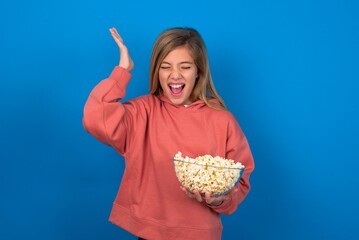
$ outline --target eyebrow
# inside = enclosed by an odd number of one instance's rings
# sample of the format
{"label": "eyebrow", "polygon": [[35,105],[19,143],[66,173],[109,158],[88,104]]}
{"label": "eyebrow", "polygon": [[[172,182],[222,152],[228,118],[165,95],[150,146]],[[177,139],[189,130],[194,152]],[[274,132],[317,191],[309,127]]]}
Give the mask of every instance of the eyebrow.
{"label": "eyebrow", "polygon": [[[180,62],[180,64],[193,64],[193,62],[189,61],[184,61]],[[172,65],[168,62],[164,61],[160,64],[167,64]]]}

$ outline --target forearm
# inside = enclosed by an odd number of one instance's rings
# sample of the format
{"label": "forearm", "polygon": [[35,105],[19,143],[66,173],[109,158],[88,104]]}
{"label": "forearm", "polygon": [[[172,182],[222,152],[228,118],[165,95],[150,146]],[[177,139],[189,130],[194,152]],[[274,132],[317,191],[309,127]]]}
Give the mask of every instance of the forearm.
{"label": "forearm", "polygon": [[254,160],[247,140],[243,132],[240,127],[236,121],[232,121],[228,131],[227,149],[227,153],[226,158],[234,160],[243,164],[245,168],[240,180],[235,187],[236,188],[230,192],[230,197],[221,204],[217,206],[210,206],[213,210],[219,213],[227,214],[231,214],[236,211],[238,206],[245,198],[250,190],[250,183],[249,179],[251,174],[254,169]]}
{"label": "forearm", "polygon": [[249,184],[244,183],[243,179],[243,183],[239,182],[236,187],[236,191],[231,191],[231,194],[229,198],[225,200],[221,203],[210,204],[209,207],[210,207],[216,212],[229,215],[235,212],[239,204],[244,200],[248,193],[250,188]]}
{"label": "forearm", "polygon": [[108,78],[102,81],[92,90],[84,107],[83,124],[85,129],[100,141],[111,146],[111,139],[118,124],[125,112],[124,106],[117,101],[124,97],[126,92],[125,89],[131,77],[131,73],[120,67],[116,67]]}

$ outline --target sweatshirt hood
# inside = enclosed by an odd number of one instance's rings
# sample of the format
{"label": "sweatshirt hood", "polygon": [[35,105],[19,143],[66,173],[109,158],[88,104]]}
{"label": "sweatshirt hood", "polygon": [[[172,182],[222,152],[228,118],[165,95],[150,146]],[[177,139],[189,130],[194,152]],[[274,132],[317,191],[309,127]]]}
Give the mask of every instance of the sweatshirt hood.
{"label": "sweatshirt hood", "polygon": [[[187,109],[193,111],[197,111],[207,107],[207,105],[203,100],[199,100],[195,101],[188,105],[177,105],[172,103],[168,97],[167,97],[162,93],[160,93],[158,97],[162,103],[163,102],[166,105],[176,108],[179,110],[182,109]],[[219,101],[216,99],[210,99],[209,101],[218,103],[219,105]]]}

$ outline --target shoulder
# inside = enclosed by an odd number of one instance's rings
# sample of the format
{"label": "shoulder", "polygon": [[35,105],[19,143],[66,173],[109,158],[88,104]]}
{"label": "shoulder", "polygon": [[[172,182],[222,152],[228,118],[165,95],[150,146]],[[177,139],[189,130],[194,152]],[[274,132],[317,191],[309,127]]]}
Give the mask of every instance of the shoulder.
{"label": "shoulder", "polygon": [[207,111],[210,116],[219,121],[230,122],[237,122],[236,118],[233,113],[228,110],[224,109],[215,109],[210,107],[209,106]]}
{"label": "shoulder", "polygon": [[210,121],[212,121],[212,124],[221,128],[226,129],[227,132],[242,132],[242,130],[238,121],[236,117],[231,111],[227,110],[223,110],[211,109],[210,112]]}
{"label": "shoulder", "polygon": [[125,102],[125,104],[129,105],[133,105],[137,107],[142,107],[147,108],[145,109],[151,108],[157,104],[159,104],[159,98],[151,94],[146,94],[148,95],[143,95],[132,99]]}
{"label": "shoulder", "polygon": [[144,104],[151,105],[155,104],[160,101],[159,100],[157,96],[150,94],[146,94],[148,95],[143,95],[138,97],[131,100],[132,101]]}

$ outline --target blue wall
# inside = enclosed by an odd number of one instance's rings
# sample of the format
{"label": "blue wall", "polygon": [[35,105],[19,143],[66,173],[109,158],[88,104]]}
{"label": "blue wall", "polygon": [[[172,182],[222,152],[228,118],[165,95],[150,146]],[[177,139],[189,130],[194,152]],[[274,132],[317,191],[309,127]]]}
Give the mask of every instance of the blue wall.
{"label": "blue wall", "polygon": [[359,239],[359,178],[357,173],[359,166],[359,105],[359,3],[353,0],[286,1],[282,0],[224,0],[216,4],[204,0],[171,2],[155,0],[151,1],[44,1],[5,1],[0,2],[1,153],[0,157],[0,239],[135,239],[131,235],[106,221],[122,175],[123,161],[114,150],[98,142],[84,131],[81,123],[83,106],[90,91],[96,83],[107,76],[118,61],[118,50],[107,29],[116,26],[125,39],[136,65],[127,98],[147,93],[149,58],[152,44],[159,33],[166,28],[176,26],[193,26],[201,32],[207,44],[214,80],[218,90],[240,123],[248,138],[256,161],[256,169],[252,176],[252,191],[235,214],[223,218],[225,239]]}

